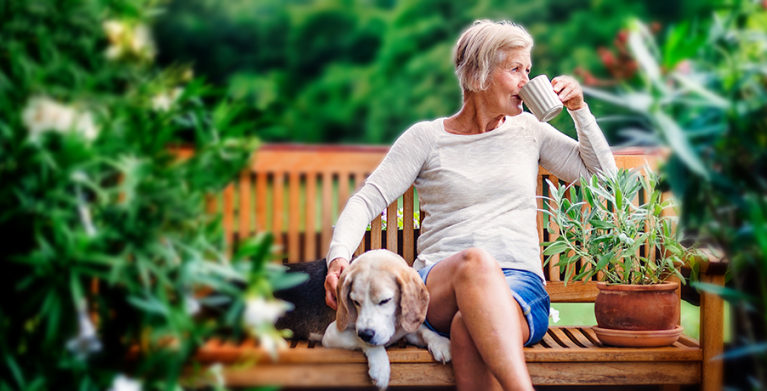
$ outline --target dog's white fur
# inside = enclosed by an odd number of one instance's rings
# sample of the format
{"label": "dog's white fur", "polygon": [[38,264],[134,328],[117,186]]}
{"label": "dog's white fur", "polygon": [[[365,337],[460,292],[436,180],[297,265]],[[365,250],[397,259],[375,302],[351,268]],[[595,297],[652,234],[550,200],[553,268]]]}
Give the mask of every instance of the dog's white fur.
{"label": "dog's white fur", "polygon": [[451,360],[449,339],[438,334],[423,325],[428,307],[429,296],[426,288],[417,272],[409,266],[403,258],[389,250],[373,250],[365,253],[354,260],[341,274],[337,290],[338,308],[336,314],[336,320],[327,327],[322,340],[322,346],[355,350],[360,348],[368,358],[369,374],[375,385],[380,389],[385,389],[388,385],[390,374],[390,366],[385,347],[405,337],[408,342],[415,345],[428,348],[435,360],[445,363]]}

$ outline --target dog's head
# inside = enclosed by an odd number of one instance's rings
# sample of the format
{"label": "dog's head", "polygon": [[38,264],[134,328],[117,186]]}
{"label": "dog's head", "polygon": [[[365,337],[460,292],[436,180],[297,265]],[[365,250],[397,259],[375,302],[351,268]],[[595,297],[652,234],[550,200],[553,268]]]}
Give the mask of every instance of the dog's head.
{"label": "dog's head", "polygon": [[372,345],[385,345],[397,331],[415,332],[426,317],[429,298],[428,292],[417,272],[413,269],[398,255],[387,250],[372,250],[360,256],[341,274],[337,292],[338,308],[336,315],[336,323],[339,330],[344,330],[353,326],[358,336],[365,342]]}

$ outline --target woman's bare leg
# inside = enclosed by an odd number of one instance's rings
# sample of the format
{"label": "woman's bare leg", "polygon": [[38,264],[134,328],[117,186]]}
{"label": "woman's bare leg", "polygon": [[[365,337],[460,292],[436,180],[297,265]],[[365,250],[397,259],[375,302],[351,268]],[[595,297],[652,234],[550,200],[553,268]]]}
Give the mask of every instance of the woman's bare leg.
{"label": "woman's bare leg", "polygon": [[494,391],[503,390],[498,381],[488,368],[476,347],[464,324],[460,311],[454,316],[451,326],[450,333],[453,368],[455,374],[456,386],[458,390],[481,390]]}
{"label": "woman's bare leg", "polygon": [[[427,280],[427,287],[430,293],[430,300],[427,318],[431,325],[441,331],[449,331],[455,315],[460,310],[461,320],[484,364],[498,381],[504,390],[533,390],[524,359],[523,344],[529,337],[529,329],[521,310],[511,294],[498,263],[486,252],[480,249],[468,249],[443,260],[433,267]],[[458,373],[474,364],[462,362],[464,357],[469,359],[473,354],[465,351],[464,339],[454,346],[453,356],[456,379],[468,376],[472,378],[473,374]]]}

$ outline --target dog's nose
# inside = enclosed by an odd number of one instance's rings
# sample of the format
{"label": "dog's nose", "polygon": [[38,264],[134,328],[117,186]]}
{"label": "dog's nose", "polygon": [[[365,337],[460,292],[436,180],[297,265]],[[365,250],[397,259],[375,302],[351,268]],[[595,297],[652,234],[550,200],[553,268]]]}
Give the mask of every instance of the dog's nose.
{"label": "dog's nose", "polygon": [[358,335],[362,340],[366,342],[370,342],[372,340],[375,335],[375,331],[371,329],[365,329],[358,331]]}

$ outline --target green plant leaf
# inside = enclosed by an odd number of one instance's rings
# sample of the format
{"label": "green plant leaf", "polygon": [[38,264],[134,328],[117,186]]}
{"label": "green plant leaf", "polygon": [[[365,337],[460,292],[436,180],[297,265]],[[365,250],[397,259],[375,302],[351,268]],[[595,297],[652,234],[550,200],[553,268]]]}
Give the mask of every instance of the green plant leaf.
{"label": "green plant leaf", "polygon": [[282,273],[271,275],[269,279],[273,289],[276,290],[280,290],[290,288],[301,284],[309,279],[309,275],[307,273],[299,272],[292,272],[290,273]]}
{"label": "green plant leaf", "polygon": [[690,170],[707,180],[709,179],[708,173],[703,163],[693,148],[689,140],[683,131],[675,121],[662,111],[656,109],[650,112],[657,124],[657,128],[660,133],[664,135],[665,139],[668,141],[675,153],[685,164]]}
{"label": "green plant leaf", "polygon": [[169,316],[169,308],[162,302],[155,297],[151,297],[141,298],[137,296],[129,296],[126,300],[130,303],[137,308],[150,313],[160,315],[164,317]]}
{"label": "green plant leaf", "polygon": [[637,20],[634,20],[631,24],[628,39],[628,46],[638,63],[643,72],[642,72],[654,86],[664,89],[661,79],[661,73],[660,68],[656,59],[657,51],[651,34],[646,26]]}
{"label": "green plant leaf", "polygon": [[691,283],[691,287],[715,294],[732,303],[740,303],[746,305],[750,310],[755,310],[753,303],[758,302],[758,298],[754,296],[742,291],[728,287],[699,281],[695,281]]}
{"label": "green plant leaf", "polygon": [[543,252],[544,255],[552,255],[559,254],[565,251],[569,248],[567,243],[562,241],[555,241],[546,247]]}
{"label": "green plant leaf", "polygon": [[12,375],[19,389],[28,389],[25,382],[23,374],[19,366],[14,357],[7,352],[2,356],[4,356],[4,360]]}

